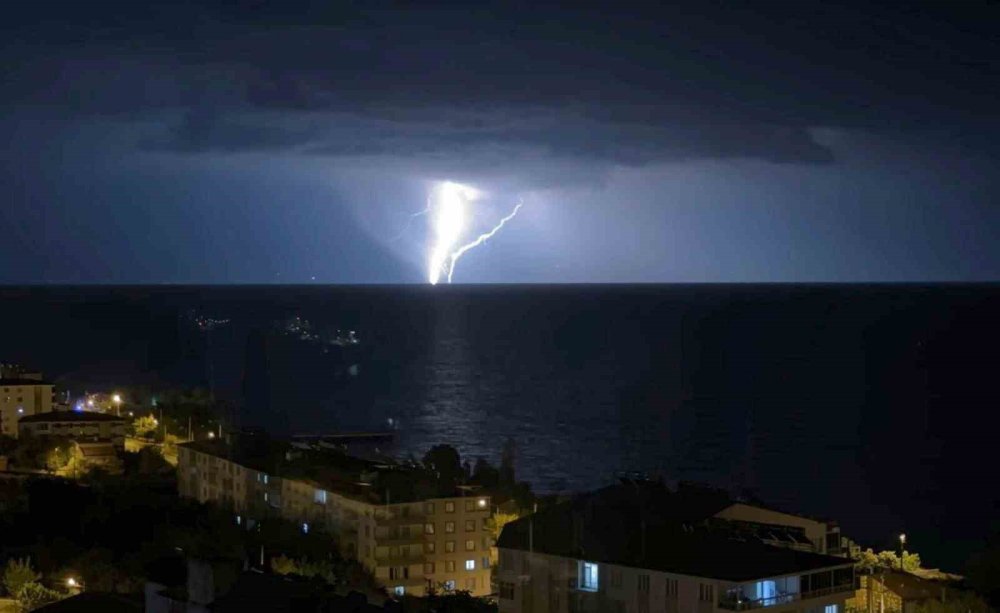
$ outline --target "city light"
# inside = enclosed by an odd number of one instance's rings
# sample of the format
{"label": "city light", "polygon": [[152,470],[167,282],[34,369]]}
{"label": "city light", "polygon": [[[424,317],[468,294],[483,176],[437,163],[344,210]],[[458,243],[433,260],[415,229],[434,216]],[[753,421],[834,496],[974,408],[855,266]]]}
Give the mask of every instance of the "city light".
{"label": "city light", "polygon": [[117,403],[121,403],[122,399],[120,395],[115,393],[112,397],[113,402]]}
{"label": "city light", "polygon": [[66,585],[70,588],[74,588],[78,586],[78,584],[74,577],[69,577],[66,581]]}
{"label": "city light", "polygon": [[215,437],[215,433],[211,431],[209,431],[208,434],[208,438],[210,439],[214,439]]}
{"label": "city light", "polygon": [[92,398],[87,400],[87,405],[88,407],[92,407],[94,406],[94,402]]}
{"label": "city light", "polygon": [[478,505],[480,508],[484,508],[488,505],[486,499],[482,498],[478,500]]}

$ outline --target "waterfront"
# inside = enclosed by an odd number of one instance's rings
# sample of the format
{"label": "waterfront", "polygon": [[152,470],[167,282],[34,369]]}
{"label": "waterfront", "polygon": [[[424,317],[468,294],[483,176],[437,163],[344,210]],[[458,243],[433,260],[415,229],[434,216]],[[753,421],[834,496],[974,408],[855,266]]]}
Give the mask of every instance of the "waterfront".
{"label": "waterfront", "polygon": [[[381,429],[392,419],[400,430],[400,453],[420,452],[436,442],[455,444],[466,458],[484,454],[495,462],[506,437],[517,441],[519,473],[542,491],[588,488],[608,482],[618,470],[642,470],[748,490],[777,505],[841,520],[845,533],[876,546],[904,528],[928,563],[955,566],[988,531],[999,500],[987,485],[1000,478],[999,469],[981,459],[991,446],[998,392],[990,381],[998,365],[1000,326],[992,317],[1000,303],[997,286],[742,286],[438,287],[31,288],[3,290],[4,320],[19,322],[7,332],[5,351],[44,370],[69,388],[100,380],[126,384],[154,379],[196,384],[209,377],[219,397],[244,402],[248,336],[264,335],[268,402],[240,415],[244,422],[286,432]],[[357,362],[279,340],[273,324],[298,315],[324,328],[355,330],[361,342]],[[190,309],[227,323],[206,332],[184,322]]]}

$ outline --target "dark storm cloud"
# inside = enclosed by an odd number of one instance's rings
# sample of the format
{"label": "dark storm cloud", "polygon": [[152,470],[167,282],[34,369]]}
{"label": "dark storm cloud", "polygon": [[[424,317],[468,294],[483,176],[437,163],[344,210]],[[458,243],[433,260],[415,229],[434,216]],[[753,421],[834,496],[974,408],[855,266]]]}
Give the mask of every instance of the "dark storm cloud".
{"label": "dark storm cloud", "polygon": [[422,10],[390,10],[380,7],[328,9],[301,3],[110,4],[22,15],[6,27],[12,61],[3,74],[7,104],[46,105],[81,114],[114,114],[145,122],[151,109],[171,109],[167,123],[157,114],[155,136],[141,139],[142,146],[186,152],[291,151],[316,155],[475,156],[484,151],[524,152],[626,165],[685,159],[748,157],[783,163],[830,163],[832,154],[811,136],[811,127],[847,127],[878,131],[941,132],[949,139],[992,154],[996,124],[984,126],[981,113],[996,96],[996,69],[988,58],[998,47],[979,23],[951,13],[880,9],[862,11],[833,5],[788,11],[786,3],[736,10],[680,8],[615,12],[481,5],[472,11],[441,5]]}

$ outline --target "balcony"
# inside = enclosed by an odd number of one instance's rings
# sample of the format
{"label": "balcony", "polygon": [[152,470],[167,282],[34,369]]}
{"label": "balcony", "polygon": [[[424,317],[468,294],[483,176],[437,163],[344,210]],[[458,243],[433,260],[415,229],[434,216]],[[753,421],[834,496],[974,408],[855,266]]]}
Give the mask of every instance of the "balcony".
{"label": "balcony", "polygon": [[[853,577],[847,582],[843,576],[833,585],[819,587],[806,591],[799,591],[800,577],[787,577],[782,579],[761,581],[732,588],[719,600],[718,605],[720,609],[735,611],[742,611],[784,605],[801,601],[827,597],[838,594],[849,594],[854,592],[856,588]],[[757,595],[757,597],[747,597],[750,595]]]}
{"label": "balcony", "polygon": [[375,556],[377,566],[407,566],[417,564],[423,564],[426,560],[424,553],[411,553],[406,555],[388,556]]}
{"label": "balcony", "polygon": [[718,604],[719,608],[734,611],[742,611],[781,605],[806,600],[825,597],[836,594],[854,593],[855,587],[852,583],[847,585],[833,586],[802,593],[792,593],[778,594],[769,597],[756,599],[737,599],[728,597],[720,600]]}

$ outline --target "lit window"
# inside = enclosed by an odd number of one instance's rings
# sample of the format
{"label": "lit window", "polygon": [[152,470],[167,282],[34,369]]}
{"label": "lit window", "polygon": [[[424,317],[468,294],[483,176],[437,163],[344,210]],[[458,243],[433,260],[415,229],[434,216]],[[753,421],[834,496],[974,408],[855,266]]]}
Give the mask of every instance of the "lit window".
{"label": "lit window", "polygon": [[320,504],[326,504],[327,500],[327,491],[320,489],[315,489],[314,492],[314,502]]}
{"label": "lit window", "polygon": [[242,521],[242,519],[240,515],[236,515],[235,519],[237,525],[241,525]]}
{"label": "lit window", "polygon": [[449,553],[454,552],[455,550],[455,541],[446,541],[445,547],[445,551]]}
{"label": "lit window", "polygon": [[473,540],[467,540],[465,543],[465,550],[468,551],[475,551],[475,541]]}
{"label": "lit window", "polygon": [[451,513],[455,511],[455,506],[454,502],[450,501],[445,503],[445,511],[449,513]]}
{"label": "lit window", "polygon": [[579,567],[580,575],[579,585],[581,590],[593,591],[597,591],[599,586],[599,579],[598,564],[591,562],[581,562]]}
{"label": "lit window", "polygon": [[444,589],[446,591],[453,591],[455,590],[456,582],[453,580],[448,580],[443,583]]}
{"label": "lit window", "polygon": [[395,586],[393,590],[395,595],[395,596],[400,597],[404,596],[405,592],[405,587],[403,586]]}
{"label": "lit window", "polygon": [[451,521],[445,523],[445,532],[448,533],[454,533],[455,531],[455,522]]}
{"label": "lit window", "polygon": [[302,526],[302,531],[304,534],[308,534],[309,532],[309,524],[307,523],[303,523]]}
{"label": "lit window", "polygon": [[469,571],[474,570],[475,570],[476,564],[475,559],[465,560],[465,569]]}
{"label": "lit window", "polygon": [[263,474],[263,482],[266,486],[269,482],[269,477],[267,474]]}
{"label": "lit window", "polygon": [[453,560],[449,560],[447,561],[446,562],[446,572],[454,572],[455,570],[455,563]]}
{"label": "lit window", "polygon": [[425,531],[424,529],[425,534],[434,534],[435,532],[435,525],[432,523],[428,523],[426,524],[425,525]]}
{"label": "lit window", "polygon": [[269,496],[268,492],[264,492],[263,496],[263,500],[266,502],[268,502],[269,498]]}
{"label": "lit window", "polygon": [[826,605],[824,611],[824,613],[838,613],[838,605],[834,604],[832,605]]}

